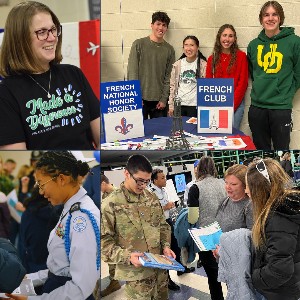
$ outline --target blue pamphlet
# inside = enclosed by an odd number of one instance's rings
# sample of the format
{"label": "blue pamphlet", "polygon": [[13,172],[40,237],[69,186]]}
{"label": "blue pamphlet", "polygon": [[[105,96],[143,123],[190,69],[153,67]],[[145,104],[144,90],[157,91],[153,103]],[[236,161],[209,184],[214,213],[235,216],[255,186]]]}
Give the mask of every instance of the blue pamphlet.
{"label": "blue pamphlet", "polygon": [[185,270],[185,268],[173,258],[163,255],[148,253],[144,253],[144,256],[140,256],[139,259],[143,266],[146,267],[157,268],[170,270],[183,271]]}
{"label": "blue pamphlet", "polygon": [[215,250],[217,245],[221,244],[220,243],[220,237],[222,233],[222,231],[217,221],[207,226],[199,228],[188,229],[189,232],[194,241],[200,250],[200,251],[204,251]]}

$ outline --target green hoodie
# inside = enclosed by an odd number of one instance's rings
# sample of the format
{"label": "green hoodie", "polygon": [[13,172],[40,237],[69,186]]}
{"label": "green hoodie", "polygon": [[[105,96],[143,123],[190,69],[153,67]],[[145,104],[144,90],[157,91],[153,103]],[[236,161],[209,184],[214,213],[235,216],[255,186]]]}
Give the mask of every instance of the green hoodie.
{"label": "green hoodie", "polygon": [[292,104],[293,98],[298,88],[300,88],[300,37],[296,36],[292,27],[280,28],[280,33],[270,38],[266,36],[265,32],[263,29],[258,37],[250,42],[247,49],[247,54],[249,62],[249,69],[252,80],[251,104],[258,107],[272,109],[292,109]]}

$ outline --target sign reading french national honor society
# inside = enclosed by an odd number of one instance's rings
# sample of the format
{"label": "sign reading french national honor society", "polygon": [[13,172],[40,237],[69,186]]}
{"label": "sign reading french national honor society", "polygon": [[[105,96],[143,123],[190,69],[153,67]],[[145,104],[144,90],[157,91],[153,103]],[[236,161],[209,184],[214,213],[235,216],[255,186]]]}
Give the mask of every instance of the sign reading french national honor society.
{"label": "sign reading french national honor society", "polygon": [[101,112],[103,116],[104,132],[106,142],[112,142],[118,140],[125,140],[144,136],[144,129],[142,109],[142,99],[140,86],[140,82],[136,79],[131,81],[109,82],[101,83]]}
{"label": "sign reading french national honor society", "polygon": [[232,133],[232,129],[234,110],[234,82],[232,78],[202,78],[197,80],[197,104],[198,108],[197,115],[197,133]]}

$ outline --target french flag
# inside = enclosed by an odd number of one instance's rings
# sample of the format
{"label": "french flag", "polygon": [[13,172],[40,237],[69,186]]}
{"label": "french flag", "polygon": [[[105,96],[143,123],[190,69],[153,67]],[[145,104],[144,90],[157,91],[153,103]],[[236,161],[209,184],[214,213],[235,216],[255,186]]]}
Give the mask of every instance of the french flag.
{"label": "french flag", "polygon": [[198,119],[200,120],[198,123],[199,128],[203,130],[207,129],[210,133],[211,131],[220,132],[224,132],[229,129],[231,124],[232,124],[232,108],[222,107],[207,107],[203,108],[199,108],[198,115]]}
{"label": "french flag", "polygon": [[63,40],[62,41],[62,51],[63,59],[62,63],[76,65],[81,69],[87,78],[96,96],[100,99],[100,25],[100,20],[92,20],[88,21],[84,21],[68,23],[62,23]]}

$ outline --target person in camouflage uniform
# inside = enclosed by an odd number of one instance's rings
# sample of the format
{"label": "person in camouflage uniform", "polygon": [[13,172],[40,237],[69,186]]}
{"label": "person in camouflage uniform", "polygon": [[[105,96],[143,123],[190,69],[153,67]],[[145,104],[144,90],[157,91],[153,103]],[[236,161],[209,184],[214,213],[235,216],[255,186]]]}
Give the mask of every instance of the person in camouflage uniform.
{"label": "person in camouflage uniform", "polygon": [[103,260],[108,263],[116,264],[115,279],[126,281],[125,288],[127,299],[142,299],[146,300],[155,299],[168,299],[168,279],[166,270],[142,267],[139,258],[145,252],[170,256],[175,258],[175,254],[170,248],[171,233],[170,226],[166,223],[163,211],[156,195],[146,189],[150,181],[152,171],[152,167],[147,158],[142,155],[134,155],[129,158],[124,172],[125,180],[118,189],[114,191],[102,201],[101,210],[101,255]]}
{"label": "person in camouflage uniform", "polygon": [[[108,264],[109,272],[110,283],[109,284],[104,290],[100,292],[101,297],[104,297],[120,289],[121,287],[119,281],[114,279],[116,265],[114,264]],[[110,183],[108,177],[103,174],[101,174],[101,190],[102,194],[101,198],[102,200],[104,199],[115,190],[117,189],[115,186]],[[98,287],[100,290],[100,286],[98,283]],[[100,278],[99,281],[100,283]]]}

